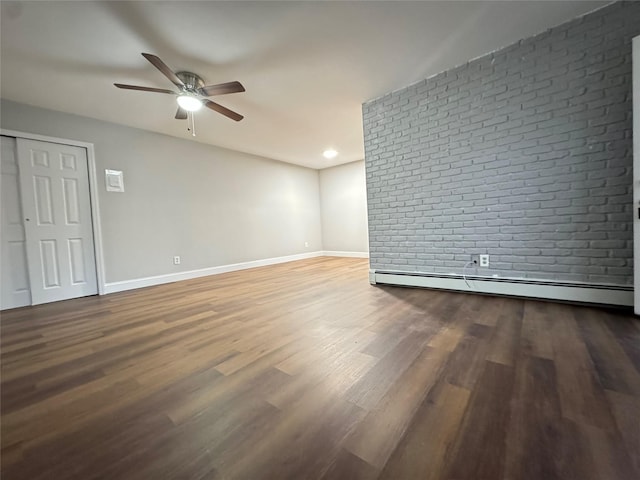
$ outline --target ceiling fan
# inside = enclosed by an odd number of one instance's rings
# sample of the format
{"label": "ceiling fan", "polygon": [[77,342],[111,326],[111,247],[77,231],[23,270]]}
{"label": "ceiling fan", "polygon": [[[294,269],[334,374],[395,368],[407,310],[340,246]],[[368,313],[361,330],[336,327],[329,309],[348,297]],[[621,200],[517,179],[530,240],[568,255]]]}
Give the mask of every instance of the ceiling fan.
{"label": "ceiling fan", "polygon": [[[198,110],[203,106],[215,111],[233,120],[238,121],[243,120],[243,116],[204,97],[234,93],[244,92],[245,89],[240,82],[236,81],[213,85],[205,86],[203,80],[196,74],[184,71],[175,73],[158,57],[152,54],[142,53],[145,58],[173,83],[181,91],[177,92],[170,90],[141,86],[113,83],[117,88],[168,94],[177,96],[178,109],[175,116],[176,119],[188,119],[190,113]],[[191,114],[191,121],[193,124],[193,118]],[[193,135],[196,136],[191,128]]]}

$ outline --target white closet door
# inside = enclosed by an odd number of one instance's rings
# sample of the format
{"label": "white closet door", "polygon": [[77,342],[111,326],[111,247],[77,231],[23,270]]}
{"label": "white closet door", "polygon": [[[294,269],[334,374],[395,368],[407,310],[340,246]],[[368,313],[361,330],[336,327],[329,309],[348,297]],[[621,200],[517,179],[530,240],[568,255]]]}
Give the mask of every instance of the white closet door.
{"label": "white closet door", "polygon": [[18,166],[16,152],[16,138],[0,136],[1,160],[1,226],[2,230],[1,241],[1,298],[0,309],[7,309],[30,305],[31,301],[27,264],[25,235],[20,201],[19,188]]}
{"label": "white closet door", "polygon": [[27,245],[27,256],[31,290],[32,305],[96,294],[97,286],[89,190],[87,154],[84,148],[17,138],[17,145],[21,194]]}

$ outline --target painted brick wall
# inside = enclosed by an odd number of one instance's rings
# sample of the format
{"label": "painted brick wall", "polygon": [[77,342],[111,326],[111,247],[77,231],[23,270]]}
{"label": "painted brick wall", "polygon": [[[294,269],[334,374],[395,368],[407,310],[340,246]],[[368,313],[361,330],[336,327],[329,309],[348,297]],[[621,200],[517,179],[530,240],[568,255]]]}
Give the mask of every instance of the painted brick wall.
{"label": "painted brick wall", "polygon": [[489,253],[491,268],[466,271],[480,274],[599,283],[632,284],[632,116],[631,39],[640,33],[640,3],[617,3],[367,103],[363,105],[371,268],[382,270],[460,273],[472,254]]}

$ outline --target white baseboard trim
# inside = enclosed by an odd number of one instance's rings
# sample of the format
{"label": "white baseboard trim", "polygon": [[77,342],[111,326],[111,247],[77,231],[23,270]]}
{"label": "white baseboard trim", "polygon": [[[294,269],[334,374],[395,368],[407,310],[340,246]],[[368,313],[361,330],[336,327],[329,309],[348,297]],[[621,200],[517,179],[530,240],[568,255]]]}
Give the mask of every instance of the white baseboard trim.
{"label": "white baseboard trim", "polygon": [[341,257],[364,258],[369,258],[369,252],[363,252],[341,251],[323,251],[322,254],[324,256]]}
{"label": "white baseboard trim", "polygon": [[507,278],[496,278],[471,276],[467,278],[469,285],[459,275],[414,274],[410,273],[382,272],[370,270],[369,280],[373,284],[384,284],[402,286],[441,289],[500,295],[517,296],[536,298],[608,305],[634,306],[633,287],[624,285],[591,284],[574,282],[561,282]]}
{"label": "white baseboard trim", "polygon": [[104,284],[104,294],[114,293],[129,290],[196,278],[252,268],[306,259],[323,256],[325,252],[319,251],[285,256],[213,267],[201,269],[154,276],[135,279],[108,283]]}

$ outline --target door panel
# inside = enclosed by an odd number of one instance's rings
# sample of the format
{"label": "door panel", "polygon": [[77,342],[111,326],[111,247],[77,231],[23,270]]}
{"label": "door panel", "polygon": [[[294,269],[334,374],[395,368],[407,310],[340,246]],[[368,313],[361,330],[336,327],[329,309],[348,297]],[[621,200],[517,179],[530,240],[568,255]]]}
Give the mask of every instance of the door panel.
{"label": "door panel", "polygon": [[50,165],[48,151],[39,150],[34,148],[30,150],[30,154],[31,162],[32,166],[37,167],[43,167],[48,168]]}
{"label": "door panel", "polygon": [[[8,267],[12,281],[14,291],[20,293],[24,292],[29,293],[29,282],[26,258],[26,248],[25,241],[8,241],[8,248],[10,256],[12,261]],[[21,305],[15,305],[17,306],[30,305],[30,294],[25,297],[29,297],[27,301]]]}
{"label": "door panel", "polygon": [[80,224],[80,217],[79,213],[80,209],[78,195],[77,180],[65,178],[63,181],[64,203],[65,207],[65,218],[67,225],[76,224]]}
{"label": "door panel", "polygon": [[40,240],[40,250],[42,263],[43,277],[43,284],[45,288],[61,287],[59,272],[57,244],[56,240]]}
{"label": "door panel", "polygon": [[19,190],[18,167],[16,152],[16,142],[14,138],[2,136],[0,140],[1,178],[1,264],[0,309],[7,309],[30,305],[31,299],[27,266],[25,237]]}
{"label": "door panel", "polygon": [[38,226],[49,226],[54,225],[53,209],[51,191],[51,185],[49,177],[35,176],[33,178],[33,186],[36,203],[36,219]]}
{"label": "door panel", "polygon": [[70,262],[71,282],[74,285],[81,284],[86,282],[86,277],[85,273],[87,270],[86,264],[85,266],[83,240],[80,238],[68,239],[69,258]]}
{"label": "door panel", "polygon": [[97,290],[96,274],[89,192],[87,153],[83,148],[31,140],[17,139],[20,186],[27,242],[26,247],[32,299],[32,304],[36,304],[96,294]]}

